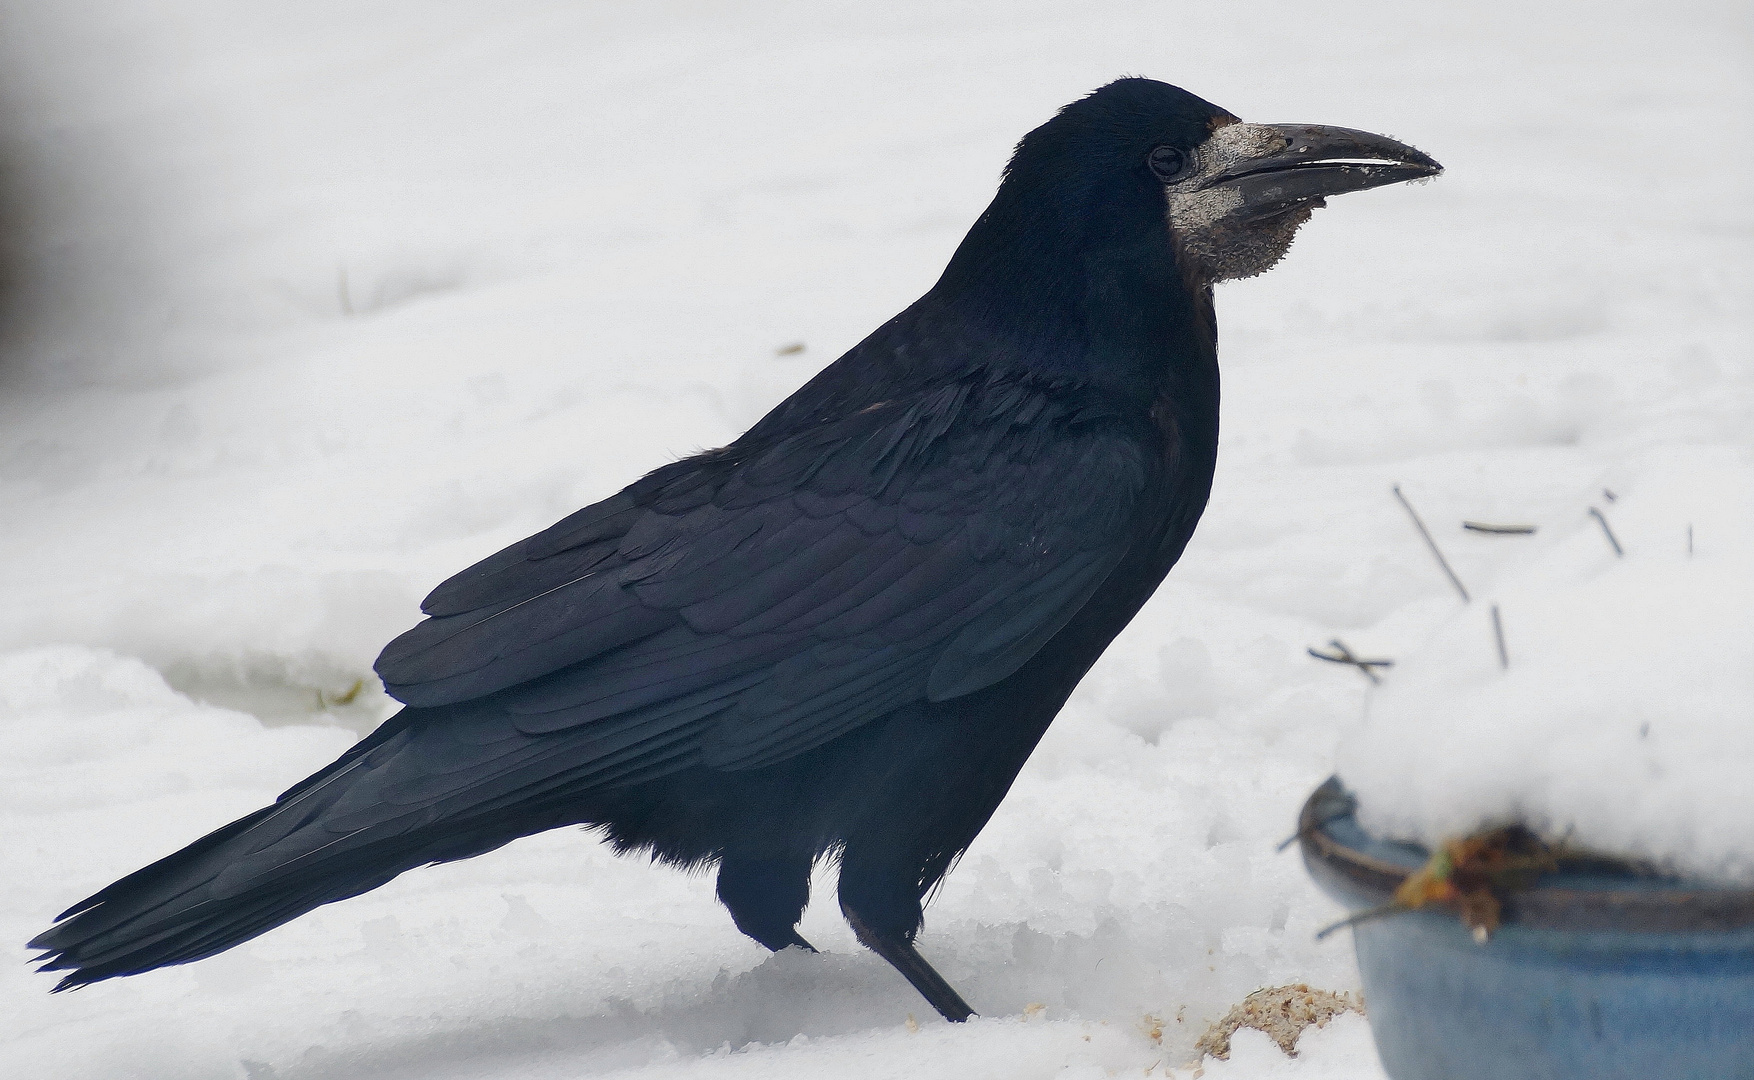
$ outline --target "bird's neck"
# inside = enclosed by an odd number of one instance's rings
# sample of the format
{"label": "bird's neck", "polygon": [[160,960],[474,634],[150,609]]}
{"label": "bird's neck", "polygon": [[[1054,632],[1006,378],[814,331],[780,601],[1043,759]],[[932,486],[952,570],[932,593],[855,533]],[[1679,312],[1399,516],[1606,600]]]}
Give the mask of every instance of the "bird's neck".
{"label": "bird's neck", "polygon": [[1127,213],[1128,200],[1107,200],[1107,209],[1019,204],[1004,188],[965,239],[938,282],[928,293],[833,363],[751,429],[747,438],[759,439],[821,418],[854,413],[883,399],[982,373],[1092,388],[1126,411],[1149,416],[1190,452],[1209,459],[1217,443],[1218,371],[1210,286],[1187,280],[1177,268],[1160,195]]}
{"label": "bird's neck", "polygon": [[1189,282],[1178,269],[1159,194],[1148,198],[1085,199],[1082,204],[1043,202],[1002,190],[959,247],[939,282],[909,313],[928,328],[939,323],[946,333],[981,341],[989,364],[1013,367],[1019,373],[1068,379],[1099,386],[1148,408],[1167,394],[1190,406],[1217,397],[1217,368],[1210,288]]}

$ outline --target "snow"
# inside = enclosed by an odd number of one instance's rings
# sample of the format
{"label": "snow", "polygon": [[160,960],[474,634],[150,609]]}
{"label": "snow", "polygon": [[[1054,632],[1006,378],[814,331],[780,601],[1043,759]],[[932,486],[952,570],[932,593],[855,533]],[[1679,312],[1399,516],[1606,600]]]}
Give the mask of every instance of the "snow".
{"label": "snow", "polygon": [[[1364,680],[1303,655],[1337,635],[1360,653],[1401,657],[1435,632],[1479,645],[1485,598],[1501,601],[1515,666],[1566,640],[1540,631],[1536,605],[1617,574],[1704,574],[1734,561],[1748,427],[1750,77],[1744,4],[1391,6],[1058,4],[618,5],[66,0],[6,4],[0,58],[0,851],[9,881],[0,899],[0,1072],[62,1077],[1091,1076],[1180,1069],[1205,1025],[1263,984],[1357,988],[1345,944],[1312,938],[1337,912],[1275,848],[1362,709]],[[1336,198],[1271,274],[1220,289],[1226,425],[1212,506],[1181,566],[1083,686],[930,909],[921,947],[985,1017],[952,1029],[850,936],[823,881],[801,930],[824,954],[770,956],[732,928],[705,879],[614,858],[576,829],[534,837],[479,859],[415,872],[204,962],[50,997],[20,945],[70,902],[273,797],[390,712],[368,666],[434,581],[679,454],[723,442],[927,286],[988,198],[1011,143],[1063,103],[1124,72],[1168,78],[1251,120],[1339,123],[1409,139],[1449,166],[1440,182]],[[1363,1022],[1346,1015],[1306,1035],[1295,1060],[1247,1030],[1208,1077],[1379,1076]],[[1398,481],[1483,599],[1463,612],[1388,492]],[[1619,567],[1584,511],[1606,485],[1625,497],[1606,509],[1629,551]],[[1530,540],[1459,533],[1461,519],[1538,521]],[[1695,523],[1694,564],[1673,562],[1684,522]]]}
{"label": "snow", "polygon": [[[1580,514],[1552,523],[1557,537],[1493,578],[1488,594],[1438,627],[1430,640],[1400,662],[1368,704],[1369,721],[1340,747],[1339,774],[1359,800],[1361,822],[1373,832],[1435,844],[1496,825],[1521,821],[1554,841],[1645,861],[1697,877],[1754,885],[1754,789],[1744,773],[1754,754],[1754,424],[1745,424],[1736,441],[1713,447],[1709,427],[1689,428],[1692,445],[1678,446],[1658,434],[1620,466],[1629,479],[1606,513],[1620,557],[1594,518]],[[1509,665],[1498,657],[1489,611],[1497,606]],[[1644,425],[1631,424],[1624,435],[1643,443]]]}

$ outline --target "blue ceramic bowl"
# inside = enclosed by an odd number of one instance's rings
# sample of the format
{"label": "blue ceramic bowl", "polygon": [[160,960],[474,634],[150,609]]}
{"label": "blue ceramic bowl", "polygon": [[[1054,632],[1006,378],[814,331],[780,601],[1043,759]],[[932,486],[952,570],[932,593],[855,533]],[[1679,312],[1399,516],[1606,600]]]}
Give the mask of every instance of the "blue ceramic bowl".
{"label": "blue ceramic bowl", "polygon": [[[1394,1080],[1754,1080],[1754,891],[1700,886],[1670,879],[1635,876],[1602,864],[1562,862],[1560,870],[1506,901],[1503,924],[1489,942],[1479,945],[1453,913],[1426,909],[1358,923],[1352,930],[1370,1022],[1383,1066]],[[1306,867],[1323,890],[1356,912],[1385,904],[1406,875],[1426,863],[1426,850],[1372,839],[1356,824],[1351,797],[1332,779],[1312,794],[1301,814],[1299,834]]]}

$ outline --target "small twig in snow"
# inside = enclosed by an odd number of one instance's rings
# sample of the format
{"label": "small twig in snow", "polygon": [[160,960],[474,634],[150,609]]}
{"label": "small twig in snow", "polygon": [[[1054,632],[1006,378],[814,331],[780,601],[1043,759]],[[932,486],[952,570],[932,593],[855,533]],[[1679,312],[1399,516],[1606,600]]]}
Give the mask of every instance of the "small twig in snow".
{"label": "small twig in snow", "polygon": [[804,352],[806,347],[805,343],[800,341],[791,343],[780,347],[775,350],[776,356],[788,356],[800,354]]}
{"label": "small twig in snow", "polygon": [[1688,557],[1691,558],[1694,552],[1693,533],[1693,526],[1690,522],[1687,526],[1686,535],[1687,539],[1686,548]]}
{"label": "small twig in snow", "polygon": [[1590,506],[1589,513],[1596,518],[1613,550],[1617,557],[1623,557],[1624,553],[1621,545],[1612,530],[1604,514],[1598,509]]}
{"label": "small twig in snow", "polygon": [[1617,501],[1617,495],[1609,489],[1604,486],[1602,493],[1607,502],[1613,503]]}
{"label": "small twig in snow", "polygon": [[[1318,829],[1354,813],[1355,807],[1349,805],[1345,808],[1322,818],[1313,823],[1313,828]],[[1276,853],[1282,852],[1304,836],[1304,832],[1300,830],[1279,843],[1275,849]]]}
{"label": "small twig in snow", "polygon": [[1533,525],[1508,525],[1494,524],[1470,521],[1465,521],[1461,524],[1465,530],[1498,535],[1532,535],[1537,531],[1537,527]]}
{"label": "small twig in snow", "polygon": [[1373,908],[1362,910],[1317,931],[1314,940],[1321,941],[1338,930],[1355,926],[1361,923],[1395,915],[1412,909],[1398,902],[1392,902]]}
{"label": "small twig in snow", "polygon": [[1499,606],[1494,603],[1491,607],[1491,615],[1497,650],[1502,670],[1508,670],[1508,657]]}
{"label": "small twig in snow", "polygon": [[1394,662],[1387,659],[1359,659],[1339,639],[1332,639],[1329,646],[1334,650],[1333,654],[1324,653],[1312,648],[1306,650],[1312,657],[1332,663],[1346,664],[1358,668],[1374,683],[1380,683],[1380,679],[1372,669],[1378,667],[1392,667]]}
{"label": "small twig in snow", "polygon": [[1394,485],[1391,491],[1408,513],[1420,534],[1442,569],[1465,603],[1470,603],[1471,599],[1465,587],[1451,568],[1420,517],[1402,493],[1398,485]]}
{"label": "small twig in snow", "polygon": [[[1329,823],[1342,819],[1356,812],[1356,798],[1347,793],[1340,800],[1340,805],[1323,817],[1312,824],[1308,832],[1325,827]],[[1301,828],[1277,846],[1276,851],[1281,852],[1305,835],[1305,829]]]}

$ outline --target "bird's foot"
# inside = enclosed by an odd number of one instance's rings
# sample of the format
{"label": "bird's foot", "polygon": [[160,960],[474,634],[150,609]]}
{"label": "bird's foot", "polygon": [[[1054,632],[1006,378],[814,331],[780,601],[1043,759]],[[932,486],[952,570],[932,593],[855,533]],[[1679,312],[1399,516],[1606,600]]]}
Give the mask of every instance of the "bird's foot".
{"label": "bird's foot", "polygon": [[818,951],[812,944],[793,931],[790,936],[791,940],[781,945],[781,949],[786,948],[795,947],[811,953],[817,953]]}
{"label": "bird's foot", "polygon": [[851,912],[844,912],[859,941],[891,964],[947,1020],[954,1023],[963,1022],[975,1014],[962,998],[922,956],[903,933],[873,930]]}

